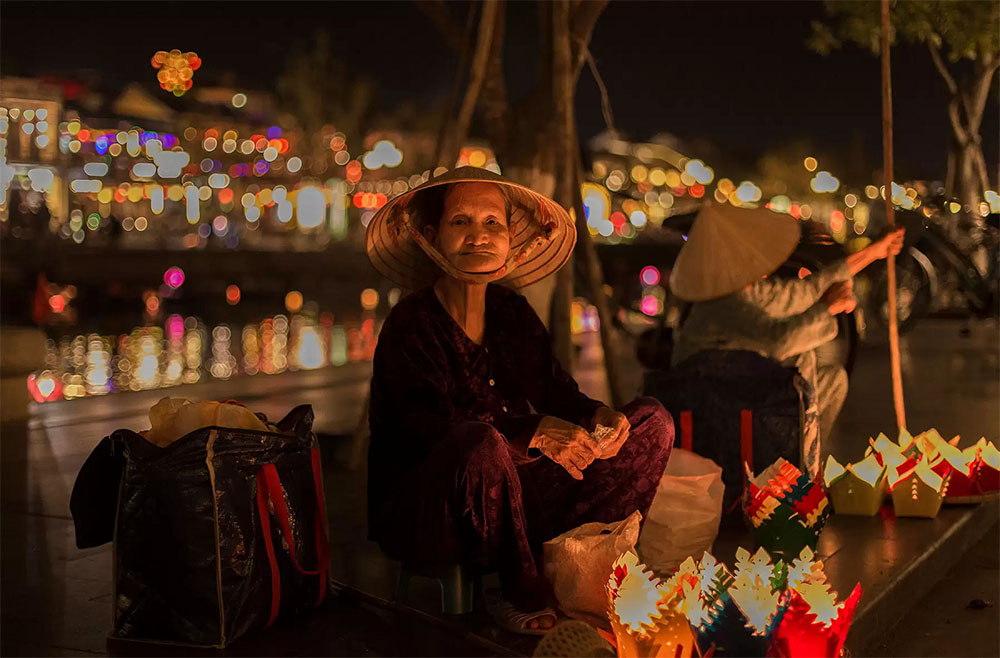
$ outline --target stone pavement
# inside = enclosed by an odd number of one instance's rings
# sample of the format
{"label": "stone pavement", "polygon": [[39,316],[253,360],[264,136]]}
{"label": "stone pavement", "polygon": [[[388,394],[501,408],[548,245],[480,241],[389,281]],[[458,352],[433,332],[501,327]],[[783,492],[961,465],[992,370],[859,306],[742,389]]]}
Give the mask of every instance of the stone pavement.
{"label": "stone pavement", "polygon": [[[356,423],[367,385],[367,366],[360,364],[348,368],[206,383],[183,388],[42,405],[29,424],[0,426],[2,438],[2,575],[0,581],[3,632],[0,641],[1,655],[89,655],[105,653],[105,634],[110,627],[111,561],[110,546],[80,551],[75,548],[67,501],[77,471],[96,441],[118,427],[146,428],[146,411],[163,394],[213,399],[237,398],[275,418],[302,402],[312,403],[317,414],[317,430],[334,435],[349,432]],[[904,363],[910,427],[917,431],[934,425],[946,436],[1000,438],[997,326],[979,323],[969,338],[960,338],[958,322],[926,321],[904,339]],[[343,633],[327,629],[310,651],[299,647],[298,653],[389,655],[502,654],[505,650],[528,651],[531,646],[494,628],[480,614],[469,620],[432,622],[395,609],[368,604],[366,611],[340,614],[336,604],[321,615],[325,626],[342,624]],[[333,546],[332,577],[377,597],[391,599],[397,567],[365,539],[364,472],[347,469],[352,449],[348,440],[331,436],[323,439],[325,484]],[[888,359],[883,349],[862,351],[849,398],[830,447],[840,460],[858,458],[869,436],[894,427],[888,380]],[[950,511],[935,521],[901,520],[896,526],[909,538],[898,542],[884,536],[890,520],[847,520],[845,527],[858,522],[856,531],[823,535],[831,558],[841,551],[842,563],[860,566],[863,580],[885,578],[887,569],[901,560],[897,549],[904,545],[916,550],[957,523],[958,512]],[[578,376],[585,390],[604,398],[599,368],[600,348],[591,341],[583,346]],[[416,609],[437,613],[436,593],[429,582],[413,596]],[[289,642],[301,641],[308,622],[285,632]],[[884,541],[861,542],[859,533],[874,533]],[[248,640],[245,651],[236,646],[236,653],[250,653],[257,640]],[[399,622],[407,631],[394,634],[387,630]],[[640,373],[631,368],[637,392]],[[949,563],[924,578],[944,573]],[[912,590],[913,601],[922,594]]]}

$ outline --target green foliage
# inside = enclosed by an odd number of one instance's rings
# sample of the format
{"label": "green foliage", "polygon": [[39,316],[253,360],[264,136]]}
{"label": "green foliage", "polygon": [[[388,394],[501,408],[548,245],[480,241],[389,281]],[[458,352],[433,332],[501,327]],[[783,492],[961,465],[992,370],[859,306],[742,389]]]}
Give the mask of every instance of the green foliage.
{"label": "green foliage", "polygon": [[[998,48],[998,24],[1000,20],[1000,3],[996,0],[897,0],[890,4],[890,42],[894,43],[898,40],[914,43],[929,43],[940,47],[950,60],[990,58],[996,56]],[[829,18],[826,23],[814,21],[808,42],[811,48],[821,54],[827,54],[849,42],[868,49],[877,54],[880,50],[880,3],[876,0],[825,0],[824,5]]]}

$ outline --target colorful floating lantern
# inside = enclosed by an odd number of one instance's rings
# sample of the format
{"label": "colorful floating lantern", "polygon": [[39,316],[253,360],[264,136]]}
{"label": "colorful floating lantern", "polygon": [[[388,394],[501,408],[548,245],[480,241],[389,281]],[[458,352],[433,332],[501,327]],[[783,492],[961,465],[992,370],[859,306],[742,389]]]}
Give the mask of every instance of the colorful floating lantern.
{"label": "colorful floating lantern", "polygon": [[202,62],[195,52],[186,52],[182,54],[180,50],[174,49],[170,51],[157,51],[151,59],[152,66],[158,70],[157,79],[162,89],[172,93],[178,97],[183,96],[185,92],[191,88],[193,83],[193,73],[200,68]]}
{"label": "colorful floating lantern", "polygon": [[870,442],[878,462],[885,466],[890,480],[899,473],[905,473],[914,468],[921,453],[919,446],[905,429],[900,429],[898,442],[892,442],[884,433],[880,433],[876,439]]}
{"label": "colorful floating lantern", "polygon": [[[770,634],[784,607],[787,597],[777,593],[783,585],[783,562],[772,566],[767,552],[760,548],[752,558],[746,549],[738,549],[736,566],[739,582],[727,568],[706,551],[696,571],[697,581],[695,588],[697,596],[686,598],[686,610],[690,624],[695,630],[702,655],[718,652],[724,655],[763,656],[767,648]],[[693,560],[689,558],[679,567],[678,576],[692,570]]]}
{"label": "colorful floating lantern", "polygon": [[747,485],[743,500],[744,514],[751,526],[756,545],[766,549],[771,555],[781,559],[789,559],[798,555],[804,547],[815,548],[830,511],[826,494],[821,486],[784,459],[780,459],[755,478],[747,465],[746,470]]}
{"label": "colorful floating lantern", "polygon": [[896,478],[889,481],[896,517],[913,517],[934,518],[938,514],[952,473],[946,473],[943,477],[933,470],[927,457],[922,455],[913,469],[906,473],[897,473]]}
{"label": "colorful floating lantern", "polygon": [[[967,472],[956,469],[951,475],[944,503],[962,504],[978,502],[1000,494],[1000,452],[993,443],[981,438],[977,443],[960,452],[968,466]],[[948,446],[953,450],[958,450],[953,446]]]}
{"label": "colorful floating lantern", "polygon": [[752,555],[745,549],[741,548],[737,550],[733,583],[727,591],[732,603],[732,609],[727,612],[730,620],[714,638],[718,646],[724,648],[726,655],[751,656],[764,656],[771,641],[771,636],[777,624],[782,618],[790,600],[789,594],[784,590],[786,569],[782,561],[772,564],[770,555],[761,547]]}
{"label": "colorful floating lantern", "polygon": [[727,605],[731,601],[728,591],[734,580],[733,576],[725,564],[717,562],[711,554],[705,552],[699,564],[695,566],[693,558],[689,557],[680,566],[676,577],[689,578],[696,578],[696,585],[693,589],[693,595],[686,596],[686,610],[689,621],[699,636],[699,645],[704,635],[711,635],[720,625]]}
{"label": "colorful floating lantern", "polygon": [[788,568],[787,579],[789,598],[787,608],[772,636],[768,655],[784,658],[810,657],[821,658],[835,658],[840,656],[856,609],[862,593],[861,584],[856,584],[846,601],[837,603],[836,593],[831,591],[820,562],[814,561],[812,551],[806,548]]}
{"label": "colorful floating lantern", "polygon": [[[724,655],[801,657],[810,656],[838,656],[842,649],[862,591],[858,584],[847,599],[839,604],[827,581],[822,562],[816,560],[812,550],[806,547],[787,566],[782,560],[774,561],[762,547],[753,554],[742,548],[737,550],[735,567],[732,573],[707,552],[697,564],[689,556],[669,580],[659,583],[642,572],[634,557],[621,556],[608,589],[622,591],[626,568],[643,576],[635,585],[636,608],[643,612],[634,615],[632,623],[651,627],[657,613],[650,607],[654,601],[678,601],[696,633],[701,654],[720,653]],[[628,653],[630,644],[619,643],[619,656],[642,654]]]}
{"label": "colorful floating lantern", "polygon": [[695,644],[694,636],[685,612],[685,597],[679,579],[668,585],[659,580],[640,563],[635,552],[626,552],[615,561],[607,587],[609,608],[608,614],[616,643],[618,656],[633,658],[690,658]]}
{"label": "colorful floating lantern", "polygon": [[870,454],[859,462],[842,466],[832,455],[828,457],[823,476],[835,513],[846,515],[872,516],[878,512],[884,500],[887,489],[886,467],[879,462],[875,454]]}

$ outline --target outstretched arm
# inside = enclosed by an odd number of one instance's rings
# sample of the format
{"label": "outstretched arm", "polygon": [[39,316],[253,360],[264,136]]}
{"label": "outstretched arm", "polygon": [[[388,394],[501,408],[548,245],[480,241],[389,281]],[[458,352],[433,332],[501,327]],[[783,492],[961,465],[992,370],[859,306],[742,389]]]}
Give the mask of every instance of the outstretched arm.
{"label": "outstretched arm", "polygon": [[852,276],[861,272],[864,268],[878,260],[887,258],[889,254],[895,255],[899,254],[902,248],[906,230],[902,227],[898,227],[882,236],[867,247],[855,253],[848,256],[846,260]]}

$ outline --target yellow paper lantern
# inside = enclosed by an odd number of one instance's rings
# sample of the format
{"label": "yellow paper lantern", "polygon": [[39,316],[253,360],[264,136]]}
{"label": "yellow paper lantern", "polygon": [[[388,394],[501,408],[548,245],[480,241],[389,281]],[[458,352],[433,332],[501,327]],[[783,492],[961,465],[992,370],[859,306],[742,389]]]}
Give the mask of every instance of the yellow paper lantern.
{"label": "yellow paper lantern", "polygon": [[951,473],[947,473],[943,476],[935,472],[931,467],[928,459],[922,455],[913,469],[907,473],[897,475],[896,479],[890,482],[895,513],[897,517],[913,517],[934,518],[939,512],[948,484]]}
{"label": "yellow paper lantern", "polygon": [[871,516],[877,513],[884,500],[887,488],[886,467],[877,460],[876,454],[872,453],[859,462],[842,466],[832,455],[828,457],[824,471],[824,482],[833,503],[834,510],[837,514]]}
{"label": "yellow paper lantern", "polygon": [[684,595],[679,589],[661,581],[648,571],[634,552],[626,552],[615,561],[607,588],[609,606],[608,615],[617,645],[617,650],[619,658],[690,658],[696,642],[684,609]]}

